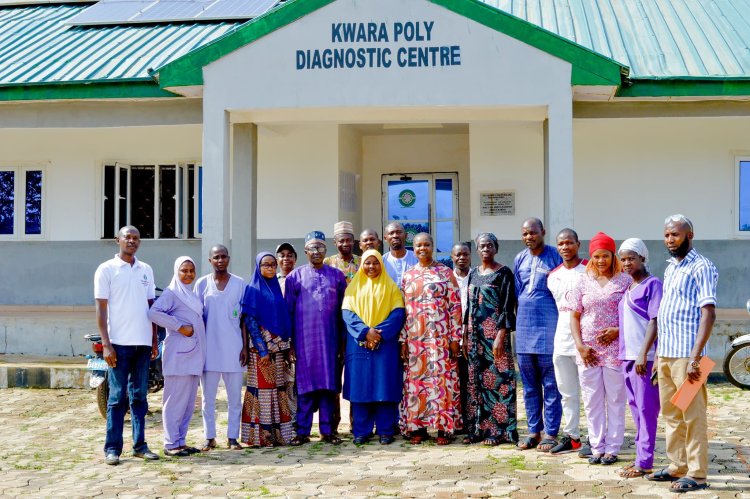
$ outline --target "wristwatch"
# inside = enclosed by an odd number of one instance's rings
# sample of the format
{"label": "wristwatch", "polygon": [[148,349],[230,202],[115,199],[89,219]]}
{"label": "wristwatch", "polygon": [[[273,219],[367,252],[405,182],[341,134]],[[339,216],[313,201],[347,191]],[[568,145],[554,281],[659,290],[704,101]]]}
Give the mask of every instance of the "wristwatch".
{"label": "wristwatch", "polygon": [[699,369],[700,367],[700,360],[691,360],[690,363],[690,367],[693,369]]}

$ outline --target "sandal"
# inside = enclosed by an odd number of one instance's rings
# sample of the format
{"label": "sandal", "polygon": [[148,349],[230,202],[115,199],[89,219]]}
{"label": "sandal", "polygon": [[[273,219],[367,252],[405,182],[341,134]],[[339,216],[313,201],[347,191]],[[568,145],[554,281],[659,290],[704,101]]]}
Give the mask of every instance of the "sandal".
{"label": "sandal", "polygon": [[484,439],[483,444],[485,446],[492,447],[496,446],[500,444],[500,440],[496,437],[488,437]]}
{"label": "sandal", "polygon": [[200,449],[201,451],[206,452],[217,447],[216,440],[213,438],[209,439],[206,439]]}
{"label": "sandal", "polygon": [[342,439],[340,438],[335,434],[330,434],[326,435],[322,435],[321,437],[321,441],[324,442],[328,443],[332,445],[339,445],[342,443]]}
{"label": "sandal", "polygon": [[228,449],[233,450],[242,450],[242,447],[240,443],[235,439],[228,439],[227,446]]}
{"label": "sandal", "polygon": [[639,478],[647,475],[653,472],[653,470],[646,470],[639,468],[634,465],[630,465],[621,469],[618,473],[619,476],[623,478]]}
{"label": "sandal", "polygon": [[709,487],[708,483],[698,483],[693,479],[686,476],[678,479],[674,481],[670,489],[671,492],[680,493],[705,489]]}
{"label": "sandal", "polygon": [[517,444],[517,448],[520,450],[527,450],[532,449],[538,446],[541,440],[527,436],[525,439]]}
{"label": "sandal", "polygon": [[202,451],[196,447],[186,446],[182,448],[191,455],[194,454],[200,453]]}
{"label": "sandal", "polygon": [[480,442],[482,438],[467,436],[462,439],[462,443],[466,445],[468,445]]}
{"label": "sandal", "polygon": [[619,460],[617,455],[605,454],[601,459],[601,464],[604,465],[611,465],[615,463]]}
{"label": "sandal", "polygon": [[439,445],[449,445],[453,440],[453,435],[449,433],[445,433],[441,431],[439,431],[436,440],[436,444]]}
{"label": "sandal", "polygon": [[656,472],[648,475],[647,474],[646,479],[650,481],[663,482],[673,482],[679,479],[681,477],[674,476],[669,473],[668,468],[664,468]]}
{"label": "sandal", "polygon": [[292,439],[289,443],[290,446],[300,446],[311,441],[309,436],[306,436],[298,435],[293,438]]}
{"label": "sandal", "polygon": [[548,452],[558,444],[557,440],[550,438],[545,438],[539,442],[537,446],[537,451],[542,452]]}

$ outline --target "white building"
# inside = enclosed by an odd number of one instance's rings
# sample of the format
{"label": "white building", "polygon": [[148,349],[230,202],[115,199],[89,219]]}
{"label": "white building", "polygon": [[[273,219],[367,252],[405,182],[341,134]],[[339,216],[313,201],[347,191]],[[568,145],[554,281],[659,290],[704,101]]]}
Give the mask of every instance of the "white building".
{"label": "white building", "polygon": [[501,241],[501,260],[508,264],[520,247],[520,223],[531,215],[544,219],[550,242],[559,228],[574,227],[585,241],[601,229],[619,241],[634,236],[648,241],[656,274],[662,273],[666,254],[661,241],[664,217],[679,212],[691,217],[696,227],[696,247],[715,262],[720,272],[719,307],[740,309],[750,293],[745,255],[750,227],[750,107],[749,0],[699,5],[684,0],[619,2],[512,0],[306,0],[251,2],[260,11],[184,18],[169,11],[147,13],[158,2],[118,2],[141,10],[123,13],[112,7],[118,0],[61,4],[13,0],[0,7],[0,252],[0,303],[9,309],[91,305],[93,270],[116,250],[110,239],[126,221],[139,227],[144,237],[139,256],[154,266],[158,284],[167,285],[175,256],[188,253],[204,262],[209,247],[221,241],[231,248],[234,272],[249,275],[254,254],[288,239],[300,247],[303,234],[315,229],[330,233],[336,220],[350,220],[357,230],[374,227],[380,233],[390,219],[404,220],[411,231],[430,229],[441,253],[481,231],[493,231]]}

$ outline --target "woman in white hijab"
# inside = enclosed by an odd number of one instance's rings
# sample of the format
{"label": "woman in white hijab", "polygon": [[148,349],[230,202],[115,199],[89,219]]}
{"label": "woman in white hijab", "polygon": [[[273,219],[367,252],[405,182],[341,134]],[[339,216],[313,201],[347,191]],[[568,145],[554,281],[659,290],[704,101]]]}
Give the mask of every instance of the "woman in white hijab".
{"label": "woman in white hijab", "polygon": [[149,312],[149,320],[165,328],[167,334],[164,342],[162,358],[162,367],[164,378],[162,419],[164,430],[164,454],[168,456],[185,456],[200,451],[196,448],[187,446],[186,437],[189,423],[193,413],[199,380],[202,374],[206,356],[205,329],[203,319],[203,307],[198,297],[193,293],[191,285],[196,275],[195,262],[189,257],[183,256],[175,259],[173,280],[153,305]]}

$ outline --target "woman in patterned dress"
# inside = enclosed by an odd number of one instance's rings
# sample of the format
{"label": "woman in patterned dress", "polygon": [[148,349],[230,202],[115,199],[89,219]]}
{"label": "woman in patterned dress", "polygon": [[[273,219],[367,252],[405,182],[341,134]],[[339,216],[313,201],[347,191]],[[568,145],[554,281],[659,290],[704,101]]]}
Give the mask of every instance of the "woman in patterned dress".
{"label": "woman in patterned dress", "polygon": [[251,283],[247,286],[243,302],[243,328],[250,337],[253,345],[247,356],[248,360],[247,387],[243,407],[241,431],[241,441],[254,447],[266,447],[288,444],[293,436],[293,423],[287,395],[288,371],[291,326],[287,308],[276,276],[277,260],[271,253],[263,252],[256,257],[256,269]]}
{"label": "woman in patterned dress", "polygon": [[589,459],[590,464],[610,465],[615,463],[624,438],[625,414],[625,389],[619,356],[619,321],[618,306],[622,297],[632,282],[632,278],[622,271],[622,265],[616,254],[615,241],[605,233],[600,232],[592,238],[589,248],[590,259],[586,267],[586,273],[580,277],[573,291],[570,304],[573,309],[571,316],[571,332],[578,351],[577,360],[581,390],[587,422],[592,455]]}
{"label": "woman in patterned dress", "polygon": [[499,245],[494,233],[481,233],[476,238],[477,250],[482,263],[471,271],[468,277],[468,308],[466,314],[466,334],[464,344],[469,367],[467,403],[467,436],[463,439],[466,444],[483,441],[485,445],[494,446],[502,442],[517,443],[518,439],[516,412],[516,385],[514,364],[510,338],[511,332],[515,327],[515,290],[513,273],[509,268],[495,261]]}
{"label": "woman in patterned dress", "polygon": [[460,411],[457,361],[461,331],[461,306],[458,286],[451,269],[433,259],[433,239],[428,233],[421,233],[414,237],[414,251],[419,261],[417,265],[406,271],[402,280],[402,288],[405,296],[406,322],[400,338],[402,359],[406,366],[404,396],[401,403],[402,431],[409,435],[412,444],[418,444],[429,438],[427,431],[430,426],[438,431],[437,445],[445,445],[451,442],[456,425],[460,425]]}

